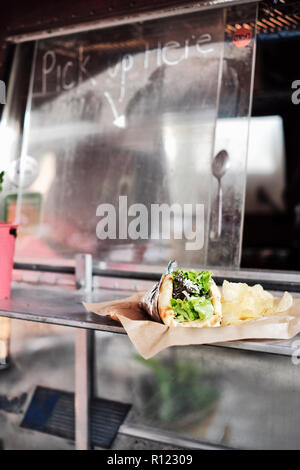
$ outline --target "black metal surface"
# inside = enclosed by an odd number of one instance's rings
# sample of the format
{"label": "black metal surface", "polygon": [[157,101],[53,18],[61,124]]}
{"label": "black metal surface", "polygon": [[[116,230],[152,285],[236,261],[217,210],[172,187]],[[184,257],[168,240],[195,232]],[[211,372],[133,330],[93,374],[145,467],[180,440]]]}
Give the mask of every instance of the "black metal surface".
{"label": "black metal surface", "polygon": [[[22,428],[30,429],[64,438],[70,440],[74,440],[75,436],[74,394],[72,393],[38,386],[35,391],[31,401],[21,424]],[[93,446],[109,449],[112,443],[115,438],[120,426],[124,421],[129,411],[131,405],[99,398],[92,399],[91,410],[91,440]]]}
{"label": "black metal surface", "polygon": [[290,292],[300,292],[300,282],[292,282],[272,281],[257,279],[233,278],[228,277],[224,278],[225,277],[214,276],[214,279],[217,285],[221,285],[225,279],[230,282],[234,282],[236,283],[240,282],[244,283],[246,282],[250,287],[256,284],[260,284],[263,288],[267,290],[280,291],[284,291],[286,290]]}
{"label": "black metal surface", "polygon": [[54,266],[43,264],[38,264],[20,263],[16,262],[15,264],[14,262],[14,269],[19,270],[27,270],[32,271],[47,272],[65,274],[75,274],[75,269],[74,267],[64,266]]}
{"label": "black metal surface", "polygon": [[[264,280],[260,278],[248,279],[244,277],[226,277],[214,275],[214,279],[218,285],[221,285],[225,279],[231,282],[247,282],[250,286],[258,283],[262,285],[264,289],[271,290],[277,290],[282,291],[287,290],[291,292],[300,292],[300,283],[291,281],[276,281]],[[155,282],[159,281],[161,277],[161,273],[149,272],[142,272],[123,270],[105,269],[93,268],[93,275],[97,276],[123,279],[127,279],[151,281]],[[40,264],[36,264],[14,263],[14,269],[47,272],[51,272],[63,274],[75,274],[75,268],[68,266],[52,266]],[[262,277],[263,275],[263,271],[261,271]]]}
{"label": "black metal surface", "polygon": [[[102,269],[97,268],[93,267],[93,275],[106,277],[119,278],[125,278],[130,279],[143,280],[158,281],[162,275],[158,273],[148,272],[140,272],[124,270]],[[44,272],[58,273],[63,274],[75,274],[75,268],[71,266],[54,266],[42,264],[14,263],[14,269],[21,270],[26,270]]]}

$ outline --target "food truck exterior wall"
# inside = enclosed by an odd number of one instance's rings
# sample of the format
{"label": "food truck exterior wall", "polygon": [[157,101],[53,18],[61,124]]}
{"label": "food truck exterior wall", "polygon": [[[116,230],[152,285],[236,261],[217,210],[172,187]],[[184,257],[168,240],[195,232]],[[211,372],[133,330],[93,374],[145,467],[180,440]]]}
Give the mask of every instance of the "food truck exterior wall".
{"label": "food truck exterior wall", "polygon": [[[186,0],[178,1],[170,0],[142,1],[116,0],[118,1],[103,0],[100,2],[96,0],[89,0],[85,2],[66,0],[62,2],[54,1],[50,1],[42,3],[36,0],[30,0],[25,3],[20,0],[14,0],[11,2],[5,2],[5,6],[2,5],[1,11],[0,28],[0,79],[4,80],[8,78],[9,56],[9,46],[8,37],[18,35],[26,35],[43,31],[48,33],[52,30],[71,28],[83,23],[90,23],[97,20],[106,20],[114,18],[127,17],[130,15],[143,14],[162,9],[175,7],[179,5],[187,5],[192,2]],[[210,3],[205,0],[201,0],[197,3]],[[227,2],[232,4],[231,0]]]}
{"label": "food truck exterior wall", "polygon": [[206,8],[238,4],[250,3],[255,0],[200,0],[196,3],[189,0],[155,0],[151,1],[109,0],[88,0],[84,3],[79,0],[50,1],[41,3],[37,0],[30,0],[25,3],[20,0],[14,0],[6,3],[1,7],[0,30],[0,79],[8,78],[7,68],[8,44],[7,39],[13,36],[19,36],[20,38],[24,35],[43,32],[49,34],[53,31],[58,30],[62,32],[67,29],[71,29],[84,23],[87,25],[99,20],[104,21],[120,19],[127,19],[133,16],[143,15],[143,16],[163,11],[169,11],[173,9],[187,9],[194,6]]}
{"label": "food truck exterior wall", "polygon": [[[190,365],[200,366],[204,370],[202,388],[195,382],[196,390],[204,393],[208,390],[212,399],[207,402],[209,412],[199,430],[189,429],[188,433],[201,438],[237,447],[276,448],[299,447],[298,432],[299,414],[295,413],[298,408],[299,373],[290,358],[255,352],[227,350],[224,352],[223,348],[205,347],[170,350],[158,359],[167,362],[170,358],[172,374],[176,374],[177,360],[179,365],[183,362],[193,381],[194,370]],[[145,13],[158,9],[177,6],[180,2],[120,2],[88,2],[84,3],[67,1],[58,7],[55,1],[44,5],[38,10],[36,0],[25,4],[12,1],[10,9],[6,11],[1,20],[7,24],[7,34],[2,38],[4,42],[8,36],[22,35],[72,25],[88,21],[94,16],[99,19],[117,17],[128,14],[128,10],[134,13]],[[128,367],[132,372],[133,380],[139,380],[135,353],[126,337],[114,336],[112,342],[104,333],[97,345],[99,349],[98,356],[102,358],[97,375],[102,395],[112,398],[111,391],[114,391],[113,399],[128,401],[129,394],[120,385],[120,381],[128,383]],[[135,398],[141,401],[140,409],[150,416],[160,399],[154,393],[148,409],[144,410],[148,397],[144,398],[142,394],[136,393]],[[43,381],[50,387],[59,382],[60,387],[69,387],[73,379],[62,381],[56,381],[47,377]],[[24,360],[22,367],[28,371],[27,355],[22,351],[20,355]],[[4,64],[6,45],[2,42],[1,57]],[[30,361],[37,360],[41,362],[41,355],[34,352]],[[32,13],[26,15],[26,25],[20,18],[32,7]],[[207,423],[216,415],[214,427],[209,428]],[[261,416],[267,411],[269,418],[262,423]],[[103,392],[103,371],[108,385]],[[140,390],[144,387],[144,382],[135,386]],[[182,422],[177,422],[178,429],[182,432]],[[202,381],[202,376],[196,368],[197,375]],[[89,15],[89,8],[92,10],[94,4],[94,12]],[[103,350],[107,355],[107,362],[104,358]],[[145,364],[140,364],[143,373],[147,375],[142,368]],[[124,356],[126,361],[127,370],[124,366]],[[30,380],[36,380],[32,373]],[[181,5],[189,3],[180,1]],[[109,360],[115,362],[112,366]],[[145,382],[149,379],[146,375]]]}

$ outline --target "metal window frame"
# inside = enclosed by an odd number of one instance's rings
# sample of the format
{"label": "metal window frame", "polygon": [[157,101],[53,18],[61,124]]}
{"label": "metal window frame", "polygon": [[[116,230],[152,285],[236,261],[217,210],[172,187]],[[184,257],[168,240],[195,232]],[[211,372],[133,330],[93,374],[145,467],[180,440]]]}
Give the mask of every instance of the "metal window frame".
{"label": "metal window frame", "polygon": [[197,2],[198,3],[193,2],[183,5],[158,9],[144,13],[133,12],[125,16],[123,15],[117,15],[113,17],[98,19],[93,21],[77,23],[77,24],[61,27],[55,27],[49,30],[49,28],[30,33],[30,32],[22,34],[14,34],[6,37],[6,41],[11,42],[15,44],[42,39],[61,36],[111,27],[116,26],[134,23],[138,21],[145,21],[191,13],[213,9],[231,7],[262,2],[264,0],[199,0],[203,3]]}

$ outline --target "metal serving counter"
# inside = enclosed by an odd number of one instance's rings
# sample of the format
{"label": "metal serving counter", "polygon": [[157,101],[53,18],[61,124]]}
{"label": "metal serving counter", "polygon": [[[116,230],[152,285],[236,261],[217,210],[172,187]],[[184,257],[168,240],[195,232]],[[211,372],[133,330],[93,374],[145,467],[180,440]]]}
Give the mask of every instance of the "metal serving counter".
{"label": "metal serving counter", "polygon": [[[90,426],[91,419],[90,412],[90,402],[94,393],[94,372],[96,356],[95,349],[95,331],[124,334],[124,329],[115,322],[85,311],[81,301],[98,302],[112,300],[128,296],[133,293],[133,289],[125,290],[106,288],[94,290],[91,294],[72,288],[64,288],[53,286],[38,285],[22,282],[14,282],[11,300],[0,300],[0,316],[26,321],[68,326],[76,328],[75,356],[75,432],[77,449],[91,449]],[[191,436],[186,436],[177,431],[173,432],[133,422],[126,422],[119,428],[119,434],[127,436],[160,442],[164,445],[172,445],[181,448],[215,449],[223,447],[215,443],[206,442]],[[284,341],[275,340],[271,341],[255,340],[232,342],[210,345],[211,350],[216,346],[234,350],[255,351],[261,353],[266,353],[266,359],[271,355],[292,356],[297,353],[299,337]],[[192,347],[192,354],[203,356],[206,346]],[[294,293],[294,297],[299,297],[300,293]],[[187,355],[189,346],[185,348]],[[280,295],[279,291],[272,293]]]}
{"label": "metal serving counter", "polygon": [[[0,316],[22,320],[53,324],[86,329],[125,334],[124,329],[116,322],[107,318],[100,317],[95,314],[86,312],[81,301],[94,302],[102,302],[124,298],[132,294],[132,290],[100,289],[90,294],[84,294],[79,291],[71,289],[64,289],[56,287],[48,287],[22,283],[15,283],[12,290],[12,298],[8,300],[0,300]],[[293,347],[296,338],[284,341],[278,340],[255,340],[239,341],[216,344],[218,346],[285,355],[292,356],[297,347]],[[283,293],[279,291],[271,291],[275,295],[279,296]],[[293,293],[294,297],[300,297],[300,293]]]}

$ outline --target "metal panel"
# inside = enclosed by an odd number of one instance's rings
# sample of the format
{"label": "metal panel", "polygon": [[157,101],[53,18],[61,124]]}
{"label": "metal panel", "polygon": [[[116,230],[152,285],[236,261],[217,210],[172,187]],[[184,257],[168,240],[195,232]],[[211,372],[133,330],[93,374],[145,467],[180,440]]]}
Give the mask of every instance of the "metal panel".
{"label": "metal panel", "polygon": [[92,2],[91,8],[89,5],[90,2],[86,2],[83,9],[78,14],[74,14],[74,2],[71,3],[71,8],[66,5],[62,8],[60,12],[55,11],[55,16],[47,15],[43,9],[43,15],[36,13],[26,25],[23,24],[23,17],[20,21],[16,13],[14,16],[14,22],[7,27],[9,34],[6,40],[18,43],[39,39],[61,36],[75,32],[90,31],[104,27],[130,23],[154,18],[158,18],[190,12],[191,13],[211,9],[221,8],[262,2],[264,0],[201,0],[196,3],[182,0],[162,0],[155,2],[135,2],[120,0],[114,3],[114,8],[104,2],[98,3]]}
{"label": "metal panel", "polygon": [[131,426],[143,426],[161,429],[159,434],[175,432],[178,436],[241,449],[299,449],[299,430],[300,414],[298,405],[300,384],[299,366],[292,362],[291,358],[277,355],[208,346],[182,348],[176,347],[165,351],[147,361],[138,360],[134,350],[122,336],[112,337],[99,333],[97,352],[104,359],[97,370],[99,377],[99,390],[102,396],[117,400],[126,399],[132,401],[133,407],[125,424]]}

